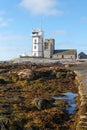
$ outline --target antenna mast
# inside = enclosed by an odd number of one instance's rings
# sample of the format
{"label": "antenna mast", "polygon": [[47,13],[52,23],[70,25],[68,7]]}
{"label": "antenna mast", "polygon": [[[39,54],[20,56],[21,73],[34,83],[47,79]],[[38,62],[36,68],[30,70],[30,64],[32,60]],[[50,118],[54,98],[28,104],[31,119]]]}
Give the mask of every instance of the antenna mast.
{"label": "antenna mast", "polygon": [[42,21],[42,16],[40,22],[41,30],[43,30]]}

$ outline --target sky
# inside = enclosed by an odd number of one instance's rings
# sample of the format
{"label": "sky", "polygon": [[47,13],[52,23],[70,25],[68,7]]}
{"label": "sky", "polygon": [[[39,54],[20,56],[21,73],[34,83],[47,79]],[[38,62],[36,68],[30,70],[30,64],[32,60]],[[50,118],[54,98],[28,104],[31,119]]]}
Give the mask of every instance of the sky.
{"label": "sky", "polygon": [[78,53],[82,51],[86,53],[87,55],[87,0],[0,0],[0,61],[3,60],[9,60],[14,58],[19,57],[19,55],[26,53],[27,54],[31,54],[32,50],[32,39],[31,35],[32,31],[32,28],[36,29],[40,29],[42,26],[44,33],[44,39],[50,38],[54,38],[55,40],[55,49],[77,49]]}

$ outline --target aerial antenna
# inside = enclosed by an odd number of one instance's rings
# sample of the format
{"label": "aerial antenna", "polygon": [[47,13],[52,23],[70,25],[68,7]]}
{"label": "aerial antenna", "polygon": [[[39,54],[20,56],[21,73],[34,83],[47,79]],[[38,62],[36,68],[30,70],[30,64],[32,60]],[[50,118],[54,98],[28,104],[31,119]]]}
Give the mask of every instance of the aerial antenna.
{"label": "aerial antenna", "polygon": [[43,24],[42,26],[43,22],[42,18],[41,16],[40,25],[41,30],[43,30]]}

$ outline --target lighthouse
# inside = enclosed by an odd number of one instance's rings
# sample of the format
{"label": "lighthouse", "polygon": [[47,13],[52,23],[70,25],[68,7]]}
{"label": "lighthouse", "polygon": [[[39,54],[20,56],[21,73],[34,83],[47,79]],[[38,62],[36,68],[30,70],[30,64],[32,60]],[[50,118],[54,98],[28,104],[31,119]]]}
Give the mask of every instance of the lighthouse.
{"label": "lighthouse", "polygon": [[32,56],[35,57],[43,57],[43,32],[40,28],[40,30],[34,29],[32,31]]}

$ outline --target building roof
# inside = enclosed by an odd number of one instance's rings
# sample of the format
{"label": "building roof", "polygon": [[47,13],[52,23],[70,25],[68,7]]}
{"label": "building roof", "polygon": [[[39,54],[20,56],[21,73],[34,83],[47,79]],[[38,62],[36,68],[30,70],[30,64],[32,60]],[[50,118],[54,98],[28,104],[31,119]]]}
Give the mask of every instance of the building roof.
{"label": "building roof", "polygon": [[64,50],[54,50],[54,55],[58,54],[59,55],[70,55],[74,54],[74,56],[77,52],[77,50],[75,49],[66,49]]}
{"label": "building roof", "polygon": [[85,52],[81,52],[77,55],[80,55],[87,56],[87,54],[83,53]]}
{"label": "building roof", "polygon": [[86,58],[87,60],[87,54],[83,53],[85,52],[80,52],[78,55],[79,58],[81,59],[85,59]]}

